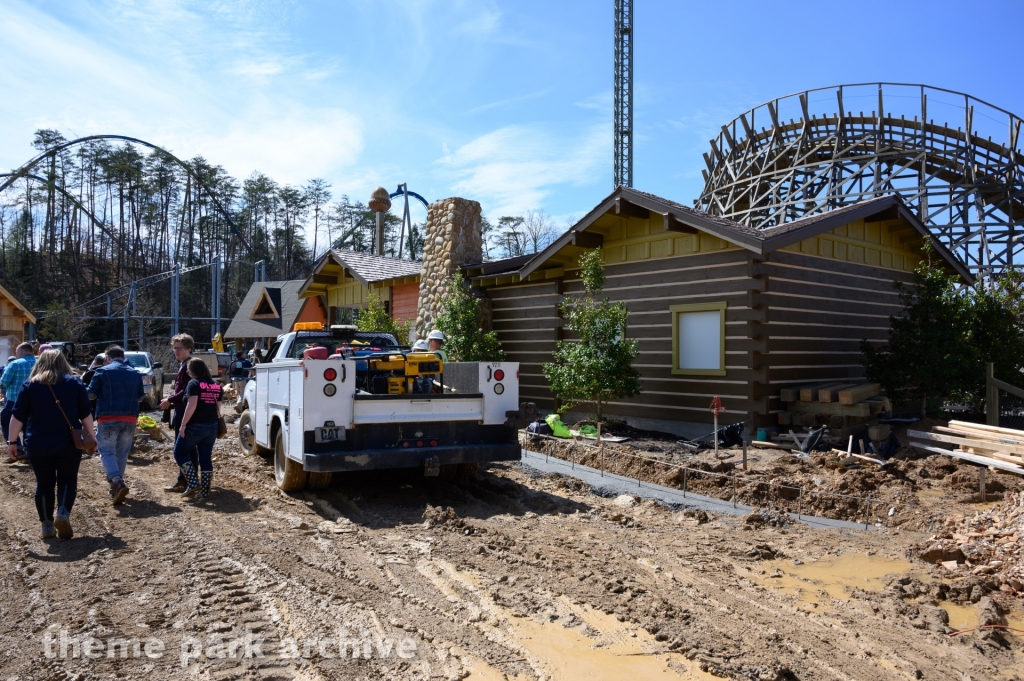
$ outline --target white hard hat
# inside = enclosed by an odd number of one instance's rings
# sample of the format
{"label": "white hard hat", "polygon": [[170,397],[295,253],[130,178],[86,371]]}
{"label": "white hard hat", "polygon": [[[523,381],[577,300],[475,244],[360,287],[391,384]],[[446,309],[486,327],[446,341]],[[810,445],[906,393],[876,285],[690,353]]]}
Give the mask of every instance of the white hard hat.
{"label": "white hard hat", "polygon": [[425,351],[429,349],[428,344],[426,340],[418,340],[413,344],[412,349],[418,351]]}
{"label": "white hard hat", "polygon": [[435,329],[428,334],[428,340],[437,340],[444,341],[445,339],[444,334],[440,331]]}

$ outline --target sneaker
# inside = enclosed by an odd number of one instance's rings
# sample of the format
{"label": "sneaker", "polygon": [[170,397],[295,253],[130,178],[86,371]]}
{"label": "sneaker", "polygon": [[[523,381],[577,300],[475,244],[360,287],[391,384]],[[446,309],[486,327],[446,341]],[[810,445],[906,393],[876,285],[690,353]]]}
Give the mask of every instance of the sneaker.
{"label": "sneaker", "polygon": [[54,520],[53,525],[55,529],[57,537],[62,540],[67,540],[73,538],[73,530],[70,521],[69,516],[63,513],[58,512]]}
{"label": "sneaker", "polygon": [[112,505],[120,505],[128,495],[130,490],[121,478],[116,478],[111,484]]}
{"label": "sneaker", "polygon": [[186,483],[183,481],[178,481],[172,485],[163,488],[164,492],[180,493],[185,491],[186,487]]}
{"label": "sneaker", "polygon": [[56,536],[56,530],[53,523],[46,522],[41,523],[40,538],[45,539],[52,538]]}

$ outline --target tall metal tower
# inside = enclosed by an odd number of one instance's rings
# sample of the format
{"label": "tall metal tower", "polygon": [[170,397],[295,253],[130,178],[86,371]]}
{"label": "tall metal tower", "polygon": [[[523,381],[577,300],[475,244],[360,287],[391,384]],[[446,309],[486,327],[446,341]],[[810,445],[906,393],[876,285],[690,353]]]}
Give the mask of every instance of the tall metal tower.
{"label": "tall metal tower", "polygon": [[615,45],[614,68],[614,186],[633,187],[633,98],[632,94],[633,72],[633,0],[615,0]]}

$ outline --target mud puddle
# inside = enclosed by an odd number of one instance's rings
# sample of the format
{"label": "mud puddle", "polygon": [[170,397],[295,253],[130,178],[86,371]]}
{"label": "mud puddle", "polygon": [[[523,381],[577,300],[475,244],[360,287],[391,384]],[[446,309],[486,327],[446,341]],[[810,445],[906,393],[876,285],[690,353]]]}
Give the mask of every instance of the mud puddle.
{"label": "mud puddle", "polygon": [[[790,560],[767,561],[762,565],[767,574],[752,578],[755,582],[796,596],[802,602],[818,605],[825,604],[831,599],[850,600],[850,590],[857,588],[866,591],[879,591],[884,588],[883,577],[895,573],[908,574],[914,567],[907,561],[857,553],[849,553],[838,557],[829,557],[814,561],[804,562],[798,565]],[[923,581],[927,580],[927,575],[915,575]]]}

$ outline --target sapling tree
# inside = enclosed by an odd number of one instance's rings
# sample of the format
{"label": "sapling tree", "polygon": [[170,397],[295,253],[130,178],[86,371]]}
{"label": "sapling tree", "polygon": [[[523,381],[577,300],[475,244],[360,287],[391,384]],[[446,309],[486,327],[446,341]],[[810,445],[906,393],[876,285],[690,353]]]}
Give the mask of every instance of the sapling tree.
{"label": "sapling tree", "polygon": [[355,321],[358,331],[392,334],[401,345],[407,343],[410,335],[412,320],[396,321],[389,315],[383,301],[375,294],[369,293],[367,307],[361,311]]}
{"label": "sapling tree", "polygon": [[622,399],[634,396],[642,390],[639,371],[631,365],[639,353],[637,340],[626,337],[628,311],[625,302],[612,303],[607,298],[599,299],[604,287],[604,269],[599,248],[581,256],[579,261],[581,278],[586,292],[579,296],[566,296],[559,306],[567,330],[577,334],[578,340],[557,341],[552,362],[543,364],[543,371],[551,386],[552,391],[560,401],[560,411],[564,412],[579,404],[594,404],[598,421],[602,420],[605,403],[613,399]]}
{"label": "sapling tree", "polygon": [[469,362],[503,361],[506,356],[494,331],[484,331],[483,315],[478,298],[472,294],[468,283],[458,270],[451,278],[447,292],[441,299],[441,309],[435,321],[435,327],[445,335],[444,349],[448,355],[450,361]]}

